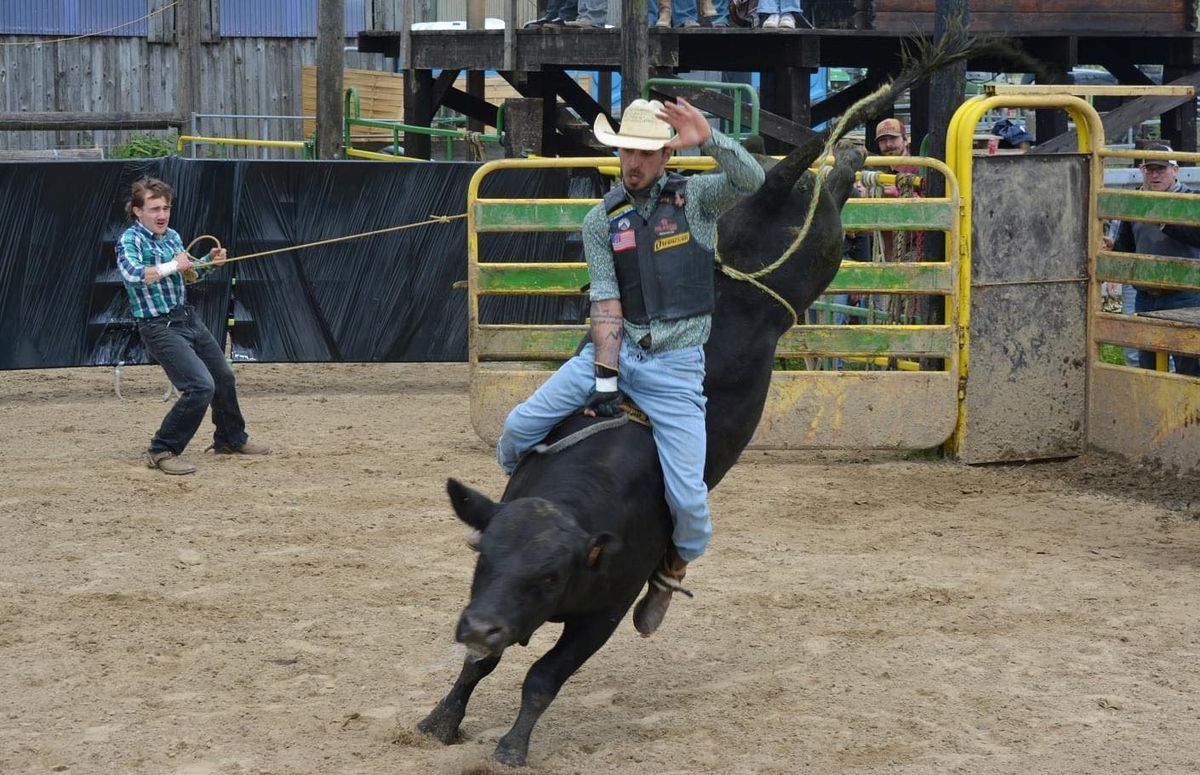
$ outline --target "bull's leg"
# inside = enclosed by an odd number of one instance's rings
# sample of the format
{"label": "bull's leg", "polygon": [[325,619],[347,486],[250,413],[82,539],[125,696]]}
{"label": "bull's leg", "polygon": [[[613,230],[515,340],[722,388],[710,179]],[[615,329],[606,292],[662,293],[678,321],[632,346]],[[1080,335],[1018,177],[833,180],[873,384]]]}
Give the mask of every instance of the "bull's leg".
{"label": "bull's leg", "polygon": [[516,767],[525,766],[530,736],[537,721],[553,700],[567,679],[603,645],[611,635],[629,605],[628,600],[619,611],[599,612],[565,621],[563,632],[555,646],[530,668],[523,684],[521,709],[513,727],[499,742],[495,751],[495,757],[499,762]]}
{"label": "bull's leg", "polygon": [[474,660],[469,657],[465,660],[459,676],[449,693],[443,698],[431,713],[416,726],[420,732],[445,744],[451,743],[456,737],[470,697],[476,685],[496,668],[500,660],[500,655],[478,660]]}

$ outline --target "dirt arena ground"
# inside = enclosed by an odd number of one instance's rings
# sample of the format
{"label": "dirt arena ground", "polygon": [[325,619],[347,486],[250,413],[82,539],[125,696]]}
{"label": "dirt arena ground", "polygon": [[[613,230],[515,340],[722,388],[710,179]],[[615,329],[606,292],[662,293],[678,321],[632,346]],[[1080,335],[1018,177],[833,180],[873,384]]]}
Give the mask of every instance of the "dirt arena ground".
{"label": "dirt arena ground", "polygon": [[[0,773],[485,773],[492,748],[514,719],[524,670],[554,641],[556,626],[544,627],[527,649],[514,648],[474,696],[459,744],[442,748],[409,731],[450,687],[463,654],[451,637],[474,562],[442,489],[451,474],[497,497],[503,477],[468,425],[466,371],[463,365],[239,366],[243,405],[255,438],[274,444],[277,454],[258,460],[204,456],[208,426],[188,453],[200,474],[171,479],[141,466],[138,456],[163,414],[165,380],[157,368],[125,369],[123,402],[114,398],[111,369],[7,373],[0,384]],[[534,733],[528,770],[537,773],[1194,773],[1200,770],[1200,494],[1196,485],[1100,457],[1040,465],[970,468],[917,456],[749,452],[713,495],[716,542],[690,576],[698,598],[676,603],[658,636],[639,639],[629,620],[565,688]]]}

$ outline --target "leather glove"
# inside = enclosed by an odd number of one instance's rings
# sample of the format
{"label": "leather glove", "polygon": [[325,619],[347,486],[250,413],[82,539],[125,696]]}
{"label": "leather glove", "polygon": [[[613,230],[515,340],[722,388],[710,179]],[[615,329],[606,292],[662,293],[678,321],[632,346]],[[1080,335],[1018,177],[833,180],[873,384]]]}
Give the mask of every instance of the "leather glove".
{"label": "leather glove", "polygon": [[601,363],[596,363],[595,368],[596,384],[593,392],[584,406],[585,413],[591,412],[600,417],[616,417],[625,413],[619,402],[620,394],[617,386],[618,382],[618,371],[614,368]]}
{"label": "leather glove", "polygon": [[617,417],[622,415],[626,412],[620,403],[620,391],[612,391],[594,391],[590,396],[584,407],[585,411],[590,410],[600,417]]}

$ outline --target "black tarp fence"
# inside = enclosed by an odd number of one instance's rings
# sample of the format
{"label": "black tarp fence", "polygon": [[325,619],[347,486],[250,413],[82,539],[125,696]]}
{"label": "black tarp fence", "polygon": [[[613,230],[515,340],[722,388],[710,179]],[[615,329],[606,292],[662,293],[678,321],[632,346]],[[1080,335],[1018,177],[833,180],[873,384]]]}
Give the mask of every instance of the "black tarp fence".
{"label": "black tarp fence", "polygon": [[[204,233],[219,238],[232,257],[464,213],[469,181],[478,163],[399,163],[190,160],[173,157],[148,161],[16,162],[0,164],[0,370],[147,362],[115,262],[115,242],[131,221],[123,211],[132,181],[150,174],[163,179],[176,190],[171,224],[187,242]],[[188,288],[188,299],[221,342],[229,335],[234,360],[286,362],[461,361],[467,356],[467,293],[451,286],[466,277],[466,220],[458,220],[233,263]],[[500,170],[484,179],[483,196],[529,197],[598,196],[592,180],[571,179],[565,170]],[[522,233],[485,236],[481,244],[483,260],[579,260],[578,235]],[[485,299],[480,311],[482,322],[581,322],[581,297],[521,297]],[[211,244],[198,244],[192,253],[205,253]]]}

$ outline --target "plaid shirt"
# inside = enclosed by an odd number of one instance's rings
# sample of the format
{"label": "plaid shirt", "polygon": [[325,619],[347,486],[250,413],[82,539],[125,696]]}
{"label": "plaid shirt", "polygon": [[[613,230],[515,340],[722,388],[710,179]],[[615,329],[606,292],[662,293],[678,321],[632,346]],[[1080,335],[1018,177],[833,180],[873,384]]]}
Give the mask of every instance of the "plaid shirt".
{"label": "plaid shirt", "polygon": [[[123,279],[134,317],[140,319],[146,319],[167,314],[184,305],[186,298],[185,282],[182,273],[178,272],[151,284],[144,283],[145,268],[163,264],[172,260],[174,255],[185,250],[179,234],[169,227],[162,237],[157,237],[140,222],[135,222],[122,235],[116,245],[117,266]],[[202,275],[211,268],[196,267]]]}

